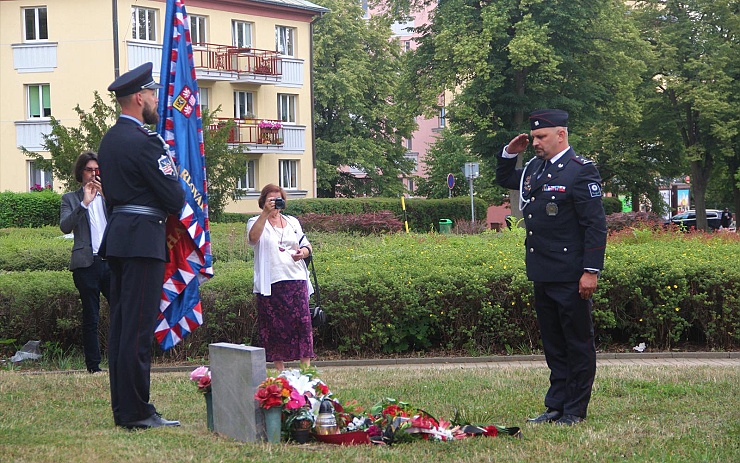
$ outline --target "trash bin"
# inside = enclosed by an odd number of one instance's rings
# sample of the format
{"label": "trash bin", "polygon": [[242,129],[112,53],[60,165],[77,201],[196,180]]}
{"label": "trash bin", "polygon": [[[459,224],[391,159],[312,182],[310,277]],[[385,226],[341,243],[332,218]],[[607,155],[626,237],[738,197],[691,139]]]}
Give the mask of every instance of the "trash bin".
{"label": "trash bin", "polygon": [[440,219],[439,223],[439,227],[440,233],[446,234],[450,234],[452,231],[452,220],[448,219]]}

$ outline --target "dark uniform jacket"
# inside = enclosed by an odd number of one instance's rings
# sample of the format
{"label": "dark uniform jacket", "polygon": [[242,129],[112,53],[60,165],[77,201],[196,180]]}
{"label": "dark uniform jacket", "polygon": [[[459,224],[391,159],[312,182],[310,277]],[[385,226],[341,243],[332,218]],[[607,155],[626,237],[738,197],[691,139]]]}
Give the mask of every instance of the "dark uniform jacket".
{"label": "dark uniform jacket", "polygon": [[[166,214],[179,213],[184,203],[184,191],[180,184],[174,164],[161,137],[130,119],[122,116],[102,139],[99,150],[100,174],[109,211],[109,219],[99,254],[108,257],[146,257],[167,260],[166,231]],[[150,215],[112,212],[115,207],[123,205],[139,205],[158,209],[164,212],[164,216],[158,217]]]}
{"label": "dark uniform jacket", "polygon": [[[522,210],[526,227],[526,267],[529,280],[537,282],[578,282],[585,268],[603,270],[607,231],[601,193],[601,178],[593,162],[577,156],[572,147],[554,164],[536,158],[524,169],[516,169],[517,158],[506,159],[502,155],[503,149],[498,156],[497,182],[508,189],[519,190],[521,176],[524,175],[521,192],[523,199],[530,201]],[[545,162],[550,163],[539,179],[536,174]]]}
{"label": "dark uniform jacket", "polygon": [[94,260],[88,210],[80,205],[85,195],[81,187],[78,191],[66,193],[62,196],[60,218],[60,228],[63,233],[74,233],[74,240],[69,269],[74,270],[78,268],[86,268],[91,266]]}

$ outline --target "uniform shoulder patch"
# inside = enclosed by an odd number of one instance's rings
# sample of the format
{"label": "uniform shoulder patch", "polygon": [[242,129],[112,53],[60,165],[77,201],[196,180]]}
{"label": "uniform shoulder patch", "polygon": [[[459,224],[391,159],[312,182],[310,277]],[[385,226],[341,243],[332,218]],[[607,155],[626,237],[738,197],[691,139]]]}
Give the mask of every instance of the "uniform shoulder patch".
{"label": "uniform shoulder patch", "polygon": [[169,156],[165,155],[161,155],[158,160],[158,169],[166,176],[171,176],[175,175],[175,169],[173,165],[172,160]]}
{"label": "uniform shoulder patch", "polygon": [[150,137],[156,136],[159,134],[158,133],[149,129],[145,126],[137,126],[137,128],[145,134]]}
{"label": "uniform shoulder patch", "polygon": [[595,183],[589,183],[588,186],[591,197],[600,197],[602,196],[601,187],[599,183],[593,182]]}

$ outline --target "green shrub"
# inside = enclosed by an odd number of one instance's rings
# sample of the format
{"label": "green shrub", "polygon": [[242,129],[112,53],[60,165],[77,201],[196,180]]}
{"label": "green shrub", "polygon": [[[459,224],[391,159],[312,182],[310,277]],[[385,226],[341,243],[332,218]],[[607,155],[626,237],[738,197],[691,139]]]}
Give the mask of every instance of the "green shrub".
{"label": "green shrub", "polygon": [[623,206],[621,200],[615,197],[603,197],[603,205],[606,215],[610,215],[610,214],[622,212],[622,208]]}
{"label": "green shrub", "polygon": [[[376,236],[310,232],[323,306],[329,317],[328,328],[315,332],[316,347],[364,356],[444,349],[478,353],[530,352],[542,349],[533,305],[532,284],[527,280],[524,265],[524,230],[516,228],[498,233],[488,232],[477,235],[405,234],[399,233]],[[738,235],[726,233],[677,233],[627,227],[609,238],[605,267],[594,300],[593,318],[599,343],[632,346],[645,341],[653,350],[696,344],[713,349],[737,349],[740,345],[740,250]],[[244,223],[212,224],[215,276],[200,288],[205,324],[164,356],[182,360],[206,355],[208,343],[221,341],[256,344],[256,311],[252,287],[252,252],[244,241]],[[80,304],[70,271],[6,271],[0,271],[0,339],[16,339],[20,345],[30,339],[58,342],[63,347],[80,343]],[[21,235],[36,255],[57,246],[56,231],[51,228],[0,231],[0,240]],[[107,332],[107,311],[101,314],[101,332]]]}
{"label": "green shrub", "polygon": [[61,196],[49,190],[44,190],[39,192],[23,193],[4,192],[0,193],[0,228],[17,227],[23,228],[28,227],[39,227],[47,225],[58,225],[60,214]]}

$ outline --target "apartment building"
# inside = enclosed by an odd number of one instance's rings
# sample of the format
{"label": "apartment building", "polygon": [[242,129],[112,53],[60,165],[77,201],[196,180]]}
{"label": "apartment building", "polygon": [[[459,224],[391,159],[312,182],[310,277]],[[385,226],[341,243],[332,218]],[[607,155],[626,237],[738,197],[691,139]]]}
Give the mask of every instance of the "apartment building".
{"label": "apartment building", "polygon": [[[311,71],[312,21],[328,10],[318,5],[304,0],[185,0],[194,51],[194,59],[203,108],[221,108],[216,124],[232,118],[237,125],[228,138],[231,145],[249,154],[244,173],[235,186],[235,198],[227,207],[227,211],[249,213],[259,211],[257,204],[260,189],[269,182],[281,185],[291,198],[315,197],[315,158],[313,150]],[[107,87],[117,76],[146,62],[153,62],[155,81],[159,78],[166,5],[165,0],[47,0],[39,2],[24,0],[0,0],[0,191],[28,192],[35,185],[49,186],[61,193],[50,172],[41,171],[20,151],[19,146],[44,154],[42,134],[51,132],[50,117],[54,116],[65,126],[78,127],[75,105],[89,111],[95,89],[107,100]]]}

